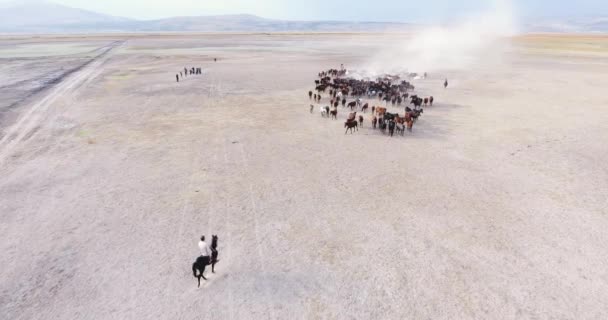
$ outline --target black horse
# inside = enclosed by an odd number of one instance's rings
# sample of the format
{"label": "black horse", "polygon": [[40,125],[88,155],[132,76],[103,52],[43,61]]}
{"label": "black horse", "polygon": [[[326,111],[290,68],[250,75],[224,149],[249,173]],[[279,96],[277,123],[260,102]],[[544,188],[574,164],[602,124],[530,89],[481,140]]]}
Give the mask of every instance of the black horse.
{"label": "black horse", "polygon": [[204,273],[206,266],[211,265],[212,267],[212,273],[215,273],[214,268],[215,264],[219,262],[218,257],[219,254],[217,249],[218,237],[217,235],[212,235],[212,240],[211,247],[212,253],[210,257],[199,256],[193,264],[192,266],[193,276],[198,279],[198,286],[200,289],[200,282],[202,277],[205,281],[207,279],[204,275]]}

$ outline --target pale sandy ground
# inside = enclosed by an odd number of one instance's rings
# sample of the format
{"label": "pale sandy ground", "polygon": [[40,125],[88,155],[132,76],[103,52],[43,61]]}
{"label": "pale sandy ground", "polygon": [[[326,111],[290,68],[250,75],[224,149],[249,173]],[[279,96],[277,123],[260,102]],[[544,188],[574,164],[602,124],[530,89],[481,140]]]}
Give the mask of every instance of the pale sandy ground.
{"label": "pale sandy ground", "polygon": [[[308,113],[307,93],[317,71],[342,64],[357,67],[378,44],[368,35],[253,35],[134,37],[14,110],[20,115],[0,130],[0,319],[608,319],[608,93],[608,56],[605,51],[549,46],[543,37],[518,43],[502,64],[446,73],[454,85],[447,90],[442,89],[443,72],[416,83],[420,94],[433,94],[439,103],[426,111],[410,135],[391,139],[365,128],[354,135],[344,135],[341,121],[330,121]],[[220,264],[200,290],[189,269],[197,253],[197,237],[213,233],[220,235]],[[202,66],[206,74],[175,83],[174,73],[185,66]],[[110,36],[94,40],[98,48],[124,37]],[[32,41],[87,42],[83,39],[33,39]],[[605,39],[570,38],[587,43]],[[16,40],[4,39],[3,49]]]}

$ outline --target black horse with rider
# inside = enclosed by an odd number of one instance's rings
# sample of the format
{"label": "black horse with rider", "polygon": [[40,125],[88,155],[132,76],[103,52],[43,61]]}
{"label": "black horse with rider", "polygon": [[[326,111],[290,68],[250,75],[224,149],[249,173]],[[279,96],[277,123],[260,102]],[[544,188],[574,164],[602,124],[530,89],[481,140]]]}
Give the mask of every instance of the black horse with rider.
{"label": "black horse with rider", "polygon": [[193,276],[198,279],[198,287],[200,287],[201,278],[208,280],[204,275],[205,268],[211,264],[212,269],[212,273],[215,273],[214,268],[216,263],[220,262],[218,258],[219,253],[217,249],[218,245],[218,235],[212,235],[212,240],[210,248],[211,250],[211,256],[199,256],[193,264],[192,267]]}

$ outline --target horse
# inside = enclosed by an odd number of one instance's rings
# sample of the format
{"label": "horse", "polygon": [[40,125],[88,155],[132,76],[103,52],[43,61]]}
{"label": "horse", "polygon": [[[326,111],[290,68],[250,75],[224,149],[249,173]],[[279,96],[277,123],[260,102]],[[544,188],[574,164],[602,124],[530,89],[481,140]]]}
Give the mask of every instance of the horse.
{"label": "horse", "polygon": [[372,123],[373,129],[376,129],[377,124],[378,120],[376,116],[375,115],[372,119]]}
{"label": "horse", "polygon": [[314,105],[311,104],[310,107],[310,113],[312,114],[314,109]]}
{"label": "horse", "polygon": [[211,259],[212,273],[216,273],[215,272],[214,270],[215,264],[219,262],[218,255],[219,257],[219,253],[217,249],[218,243],[218,236],[216,235],[212,235],[212,240],[211,245],[212,255]]}
{"label": "horse", "polygon": [[396,127],[395,128],[398,134],[401,133],[402,137],[405,133],[405,128],[406,128],[404,124],[402,123],[396,123]]}
{"label": "horse", "polygon": [[387,127],[386,120],[385,122],[384,118],[379,118],[379,129],[384,133]]}
{"label": "horse", "polygon": [[357,102],[355,101],[351,102],[348,104],[348,107],[352,108],[351,109],[351,110],[355,110],[353,109],[357,106]]}
{"label": "horse", "polygon": [[213,234],[212,239],[211,247],[212,253],[211,257],[199,256],[193,264],[192,267],[193,276],[198,279],[198,286],[200,289],[200,281],[202,277],[205,281],[207,279],[204,275],[204,273],[206,266],[211,265],[212,267],[212,273],[216,273],[214,271],[215,264],[219,262],[218,257],[219,253],[217,249],[218,236]]}
{"label": "horse", "polygon": [[387,112],[387,108],[381,107],[376,107],[375,112],[376,110],[376,114],[380,117],[385,116],[383,115]]}
{"label": "horse", "polygon": [[390,119],[388,127],[390,136],[392,137],[394,133],[395,129],[395,123],[392,119],[391,121]]}
{"label": "horse", "polygon": [[335,110],[331,110],[330,113],[331,114],[331,118],[337,120],[337,115],[338,113],[337,109],[333,109]]}
{"label": "horse", "polygon": [[427,106],[429,101],[429,99],[428,98],[424,98],[423,101],[424,106]]}
{"label": "horse", "polygon": [[310,90],[308,94],[309,96],[309,100],[311,100],[313,95],[313,92],[311,91]]}
{"label": "horse", "polygon": [[345,107],[346,103],[346,99],[344,97],[342,100],[342,107]]}
{"label": "horse", "polygon": [[431,106],[433,106],[434,98],[432,95],[429,99],[430,105]]}
{"label": "horse", "polygon": [[410,111],[405,113],[405,123],[406,121],[408,131],[412,131],[413,126],[415,119],[416,118],[414,118],[417,113],[416,111]]}
{"label": "horse", "polygon": [[350,113],[347,119],[347,121],[356,121],[357,112],[354,112]]}
{"label": "horse", "polygon": [[369,104],[367,102],[364,106],[363,104],[362,111],[363,112],[365,113],[368,108],[369,108]]}
{"label": "horse", "polygon": [[360,115],[359,118],[359,127],[363,127],[363,125],[364,117]]}
{"label": "horse", "polygon": [[320,108],[320,112],[322,117],[327,117],[329,116],[327,111],[326,108],[321,106]]}
{"label": "horse", "polygon": [[351,134],[353,134],[355,129],[358,131],[358,124],[356,120],[354,121],[346,121],[344,126],[346,129],[345,134],[348,133],[349,129],[351,132]]}

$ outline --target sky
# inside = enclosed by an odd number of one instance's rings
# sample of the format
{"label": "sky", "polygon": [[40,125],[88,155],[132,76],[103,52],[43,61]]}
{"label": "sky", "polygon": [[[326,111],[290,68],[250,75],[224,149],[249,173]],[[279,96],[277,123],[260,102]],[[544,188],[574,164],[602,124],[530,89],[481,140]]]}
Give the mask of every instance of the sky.
{"label": "sky", "polygon": [[[591,15],[608,15],[608,0],[414,0],[277,0],[107,0],[54,0],[51,2],[117,16],[140,19],[151,19],[175,16],[183,16],[248,13],[267,18],[291,20],[332,20],[363,21],[430,22],[443,21],[452,17],[467,15],[483,10],[497,1],[509,2],[519,17],[569,17]],[[0,0],[0,2],[20,2],[32,0]]]}

